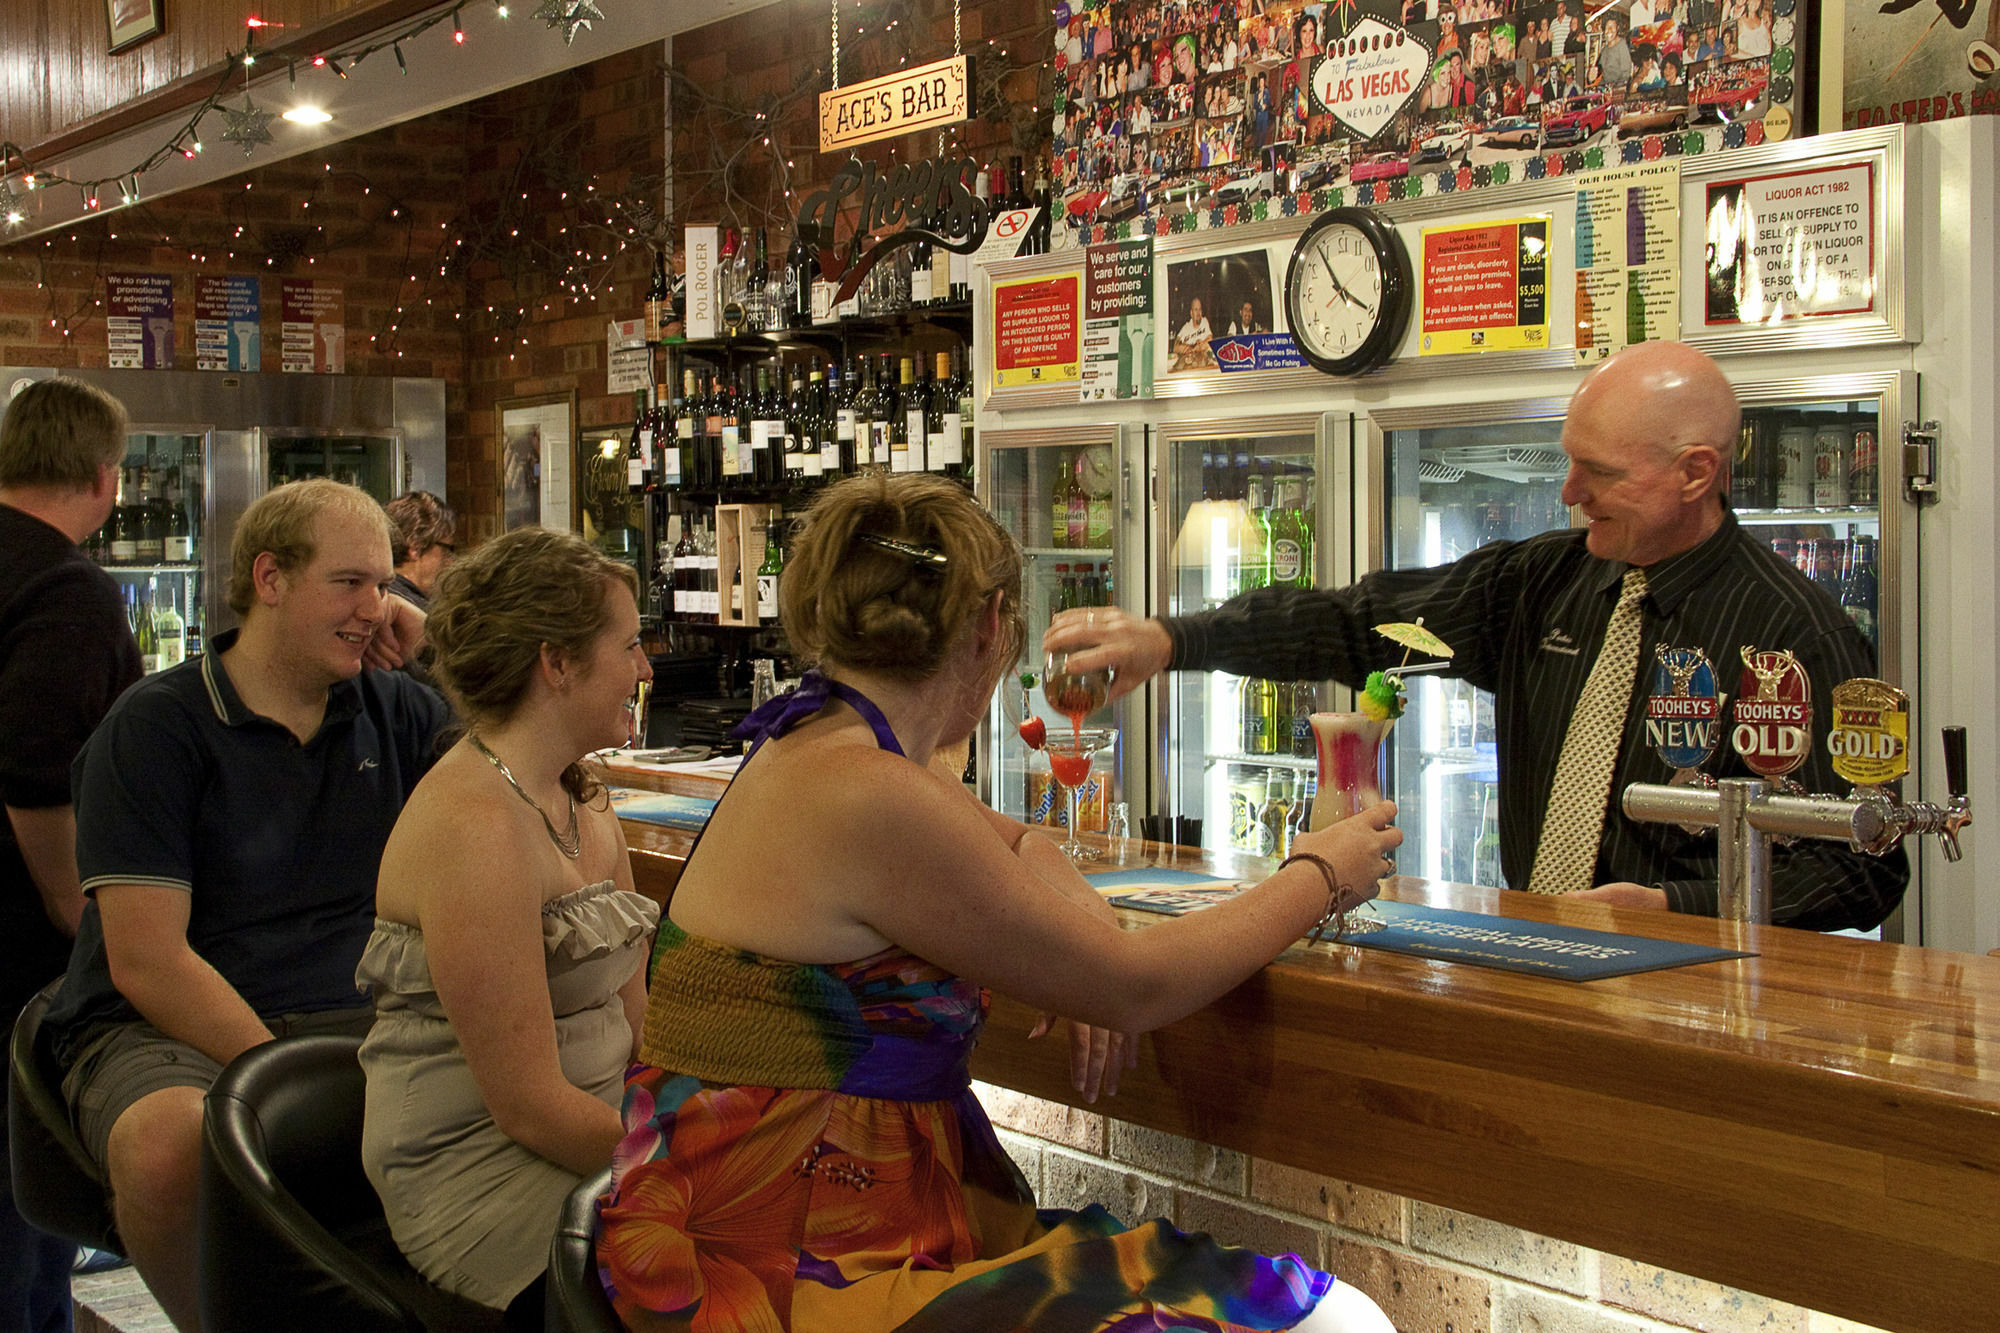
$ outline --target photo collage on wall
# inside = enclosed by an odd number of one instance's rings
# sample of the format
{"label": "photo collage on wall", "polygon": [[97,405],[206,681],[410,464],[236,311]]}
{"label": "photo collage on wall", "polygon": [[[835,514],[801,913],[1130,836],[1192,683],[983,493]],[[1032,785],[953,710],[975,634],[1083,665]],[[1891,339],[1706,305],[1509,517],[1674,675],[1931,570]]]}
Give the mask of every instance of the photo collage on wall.
{"label": "photo collage on wall", "polygon": [[[1633,0],[1593,10],[1580,0],[1116,0],[1096,7],[1056,4],[1053,171],[1073,226],[1116,223],[1144,214],[1214,208],[1339,185],[1480,166],[1576,148],[1606,147],[1605,163],[1618,161],[1615,145],[1638,138],[1763,119],[1773,106],[1790,102],[1795,0]],[[1783,137],[1775,116],[1769,137]]]}

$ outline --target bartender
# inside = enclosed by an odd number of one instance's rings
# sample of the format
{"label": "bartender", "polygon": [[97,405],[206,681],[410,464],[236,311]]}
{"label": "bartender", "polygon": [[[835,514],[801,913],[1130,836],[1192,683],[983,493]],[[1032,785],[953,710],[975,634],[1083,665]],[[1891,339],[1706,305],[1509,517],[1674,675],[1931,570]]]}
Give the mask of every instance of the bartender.
{"label": "bartender", "polygon": [[[1816,735],[1827,734],[1832,686],[1874,672],[1873,649],[1837,603],[1738,524],[1728,506],[1729,470],[1742,419],[1734,391],[1713,359],[1681,343],[1654,341],[1629,347],[1590,373],[1570,403],[1561,438],[1569,466],[1561,497],[1589,522],[1519,542],[1494,542],[1442,567],[1377,572],[1340,591],[1265,587],[1192,616],[1146,620],[1107,607],[1059,614],[1044,637],[1046,649],[1069,652],[1075,671],[1115,670],[1114,698],[1168,668],[1293,680],[1330,678],[1357,689],[1384,661],[1384,641],[1373,625],[1418,619],[1457,650],[1445,671],[1496,695],[1502,872],[1511,888],[1703,915],[1719,910],[1715,834],[1628,820],[1616,797],[1629,782],[1663,782],[1669,773],[1645,742],[1640,674],[1659,646],[1702,649],[1719,668],[1738,663],[1743,646],[1793,651],[1811,682]],[[1874,927],[1900,902],[1909,874],[1901,848],[1877,859],[1829,842],[1802,841],[1772,850],[1772,917],[1777,924],[1820,930]],[[1809,791],[1843,790],[1817,746],[1796,775]],[[1754,776],[1726,749],[1718,776]]]}

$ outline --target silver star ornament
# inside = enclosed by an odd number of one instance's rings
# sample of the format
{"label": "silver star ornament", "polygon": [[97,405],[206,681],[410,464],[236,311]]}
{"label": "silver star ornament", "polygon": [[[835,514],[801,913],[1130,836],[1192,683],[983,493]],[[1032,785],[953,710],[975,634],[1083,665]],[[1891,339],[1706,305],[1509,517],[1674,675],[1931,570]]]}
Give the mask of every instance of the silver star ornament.
{"label": "silver star ornament", "polygon": [[246,156],[254,152],[257,145],[270,143],[274,140],[267,127],[273,113],[257,108],[246,93],[243,106],[239,109],[222,108],[227,125],[219,137],[222,141],[240,143]]}
{"label": "silver star ornament", "polygon": [[560,28],[566,45],[572,44],[579,29],[589,27],[593,21],[604,21],[605,15],[589,0],[546,0],[532,15],[544,21],[550,29]]}

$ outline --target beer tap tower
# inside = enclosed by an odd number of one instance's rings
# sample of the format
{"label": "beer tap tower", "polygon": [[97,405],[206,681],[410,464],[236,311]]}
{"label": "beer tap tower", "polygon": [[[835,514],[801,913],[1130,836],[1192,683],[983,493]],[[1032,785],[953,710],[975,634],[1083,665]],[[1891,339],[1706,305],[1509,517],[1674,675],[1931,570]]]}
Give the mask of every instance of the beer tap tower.
{"label": "beer tap tower", "polygon": [[1715,692],[1713,670],[1700,650],[1663,649],[1647,711],[1649,740],[1676,774],[1673,784],[1628,784],[1621,807],[1632,820],[1718,830],[1719,916],[1768,925],[1770,918],[1770,849],[1772,842],[1804,837],[1847,843],[1858,851],[1880,856],[1909,835],[1936,834],[1947,860],[1960,860],[1959,834],[1971,823],[1964,727],[1942,729],[1948,802],[1901,803],[1890,786],[1908,772],[1908,707],[1905,692],[1877,679],[1861,678],[1844,682],[1832,692],[1833,727],[1827,743],[1835,772],[1856,785],[1847,797],[1805,793],[1785,776],[1803,761],[1810,747],[1810,685],[1791,652],[1745,648],[1742,688],[1733,715],[1731,743],[1757,777],[1714,779],[1699,769],[1719,742],[1725,697]]}

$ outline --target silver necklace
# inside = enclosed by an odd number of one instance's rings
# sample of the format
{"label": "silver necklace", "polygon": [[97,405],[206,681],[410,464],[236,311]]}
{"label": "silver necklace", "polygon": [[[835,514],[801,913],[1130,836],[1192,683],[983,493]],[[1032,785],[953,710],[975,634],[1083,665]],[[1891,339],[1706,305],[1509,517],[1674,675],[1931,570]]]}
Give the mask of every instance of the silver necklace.
{"label": "silver necklace", "polygon": [[565,791],[569,806],[569,826],[567,835],[558,833],[545,811],[521,786],[506,765],[475,733],[469,736],[471,742],[509,784],[520,798],[534,809],[540,817],[553,843],[566,858],[573,860],[579,859],[581,847],[579,820],[574,796]]}

